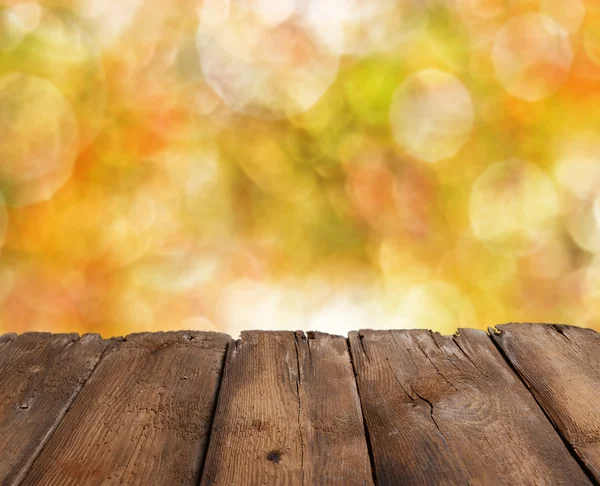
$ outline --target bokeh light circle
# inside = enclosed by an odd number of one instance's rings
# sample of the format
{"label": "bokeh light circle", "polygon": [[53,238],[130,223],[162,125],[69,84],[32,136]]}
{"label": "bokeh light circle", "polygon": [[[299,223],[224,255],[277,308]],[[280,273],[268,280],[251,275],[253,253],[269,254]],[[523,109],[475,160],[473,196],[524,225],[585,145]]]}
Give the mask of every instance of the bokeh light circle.
{"label": "bokeh light circle", "polygon": [[471,228],[475,237],[500,251],[518,254],[526,254],[535,250],[547,239],[551,224],[559,211],[559,202],[555,187],[549,176],[537,166],[529,161],[514,158],[492,164],[477,178],[472,187],[469,203],[469,212]]}
{"label": "bokeh light circle", "polygon": [[29,3],[23,3],[14,6],[12,10],[19,18],[27,34],[17,47],[6,53],[0,64],[0,75],[8,75],[14,72],[18,72],[47,80],[53,84],[69,102],[77,120],[80,149],[87,147],[97,136],[104,123],[107,87],[104,68],[101,62],[99,46],[95,43],[87,26],[79,17],[64,9],[46,7]]}
{"label": "bokeh light circle", "polygon": [[426,69],[409,76],[396,91],[390,112],[390,123],[396,141],[410,155],[424,161],[432,163],[455,156],[469,140],[474,122],[474,109],[471,95],[462,82],[451,74],[435,69]]}
{"label": "bokeh light circle", "polygon": [[142,3],[142,0],[75,0],[75,10],[93,26],[95,39],[103,46],[110,46],[117,40],[130,25],[134,21],[136,14]]}
{"label": "bokeh light circle", "polygon": [[423,3],[417,0],[373,0],[366,2],[362,0],[309,0],[304,3],[302,14],[302,23],[311,29],[312,33],[333,52],[342,55],[353,55],[364,56],[378,52],[393,52],[424,29],[427,23],[426,9]]}
{"label": "bokeh light circle", "polygon": [[540,12],[553,18],[570,33],[572,34],[577,32],[582,24],[583,23],[586,11],[586,7],[583,0],[540,0]]}
{"label": "bokeh light circle", "polygon": [[578,247],[586,251],[595,253],[600,251],[600,166],[598,162],[598,154],[600,150],[600,140],[596,134],[583,132],[576,135],[572,134],[565,136],[559,148],[554,169],[554,176],[562,190],[564,201],[564,211],[566,218],[566,227],[569,234]]}
{"label": "bokeh light circle", "polygon": [[492,52],[492,58],[497,79],[510,94],[526,101],[535,102],[553,95],[564,83],[570,71],[573,55],[568,33],[557,21],[546,15],[534,13],[528,13],[511,18],[497,33]]}
{"label": "bokeh light circle", "polygon": [[600,137],[593,133],[583,133],[576,134],[570,134],[563,139],[558,150],[557,158],[554,168],[554,177],[563,190],[571,197],[579,199],[588,199],[600,192],[600,164],[598,164],[598,155],[600,151]]}
{"label": "bokeh light circle", "polygon": [[0,164],[0,184],[7,202],[11,206],[25,206],[50,199],[70,176],[78,149],[78,132],[75,116],[69,103],[58,89],[51,82],[44,79],[20,73],[14,73],[0,77],[0,130],[3,134],[0,144],[0,158],[11,163]]}
{"label": "bokeh light circle", "polygon": [[251,9],[245,9],[231,3],[229,10],[216,15],[210,15],[207,21],[200,11],[200,24],[197,31],[197,47],[205,80],[233,111],[263,118],[279,118],[306,111],[316,103],[335,80],[339,65],[339,56],[331,52],[298,21],[291,20],[277,26],[265,25],[261,16]]}
{"label": "bokeh light circle", "polygon": [[0,51],[13,51],[22,41],[25,34],[25,30],[20,18],[9,8],[3,7],[5,8],[0,8]]}
{"label": "bokeh light circle", "polygon": [[28,2],[23,2],[12,5],[11,11],[20,19],[22,27],[27,34],[33,31],[38,27],[42,14],[42,8],[38,3]]}
{"label": "bokeh light circle", "polygon": [[0,52],[10,52],[17,48],[25,38],[25,36],[36,28],[39,23],[41,15],[41,7],[34,3],[24,2],[9,6],[0,6]]}

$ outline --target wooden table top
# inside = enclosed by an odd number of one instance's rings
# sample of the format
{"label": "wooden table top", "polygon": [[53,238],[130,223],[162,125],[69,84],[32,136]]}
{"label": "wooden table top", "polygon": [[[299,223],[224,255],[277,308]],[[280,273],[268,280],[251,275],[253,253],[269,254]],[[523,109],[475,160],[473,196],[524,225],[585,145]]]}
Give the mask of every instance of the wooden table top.
{"label": "wooden table top", "polygon": [[505,324],[488,332],[464,329],[449,337],[423,330],[356,331],[347,338],[315,332],[245,332],[237,341],[224,334],[199,332],[142,333],[107,340],[95,335],[34,333],[0,335],[0,485],[326,485],[450,485],[600,485],[600,333],[570,326],[535,324]]}

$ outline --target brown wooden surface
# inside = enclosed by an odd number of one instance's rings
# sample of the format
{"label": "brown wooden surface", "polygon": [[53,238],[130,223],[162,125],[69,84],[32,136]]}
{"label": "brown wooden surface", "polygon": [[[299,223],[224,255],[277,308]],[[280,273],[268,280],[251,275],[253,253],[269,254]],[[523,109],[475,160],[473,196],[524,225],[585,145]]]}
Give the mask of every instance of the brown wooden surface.
{"label": "brown wooden surface", "polygon": [[600,335],[594,331],[564,326],[510,324],[491,332],[461,330],[459,335],[444,337],[428,331],[365,331],[351,333],[349,339],[319,333],[245,332],[237,342],[222,334],[197,332],[138,334],[106,341],[94,335],[33,333],[0,335],[0,485],[9,485],[235,485],[322,485],[471,484],[600,485],[599,465],[600,423]]}
{"label": "brown wooden surface", "polygon": [[13,335],[0,336],[0,484],[7,485],[18,482],[64,414],[98,362],[108,343],[96,335],[85,335],[80,338],[75,334],[61,334],[27,333],[19,336]]}
{"label": "brown wooden surface", "polygon": [[354,377],[345,338],[310,332],[307,338],[303,333],[281,332],[247,332],[230,347],[202,482],[203,485],[310,485],[314,484],[365,485],[372,484],[372,476]]}
{"label": "brown wooden surface", "polygon": [[108,351],[33,465],[24,480],[23,485],[110,485],[114,484],[165,485],[194,485],[198,482],[226,348],[231,339],[226,334],[182,332],[178,333],[135,334]]}
{"label": "brown wooden surface", "polygon": [[580,485],[589,484],[588,479],[526,388],[506,363],[486,333],[482,331],[461,330],[459,336],[443,337],[436,333],[416,331],[365,331],[350,333],[350,342],[364,414],[373,452],[377,482],[381,485],[414,484],[461,484]]}
{"label": "brown wooden surface", "polygon": [[510,324],[498,326],[498,332],[490,331],[492,336],[515,368],[524,379],[531,391],[562,435],[569,443],[598,482],[600,482],[600,334],[591,330],[567,326]]}

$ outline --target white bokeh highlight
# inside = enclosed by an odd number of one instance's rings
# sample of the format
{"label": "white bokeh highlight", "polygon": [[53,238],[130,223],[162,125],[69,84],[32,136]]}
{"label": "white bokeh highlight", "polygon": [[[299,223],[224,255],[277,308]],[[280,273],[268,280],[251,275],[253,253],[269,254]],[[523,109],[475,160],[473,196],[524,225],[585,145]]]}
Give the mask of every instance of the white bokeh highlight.
{"label": "white bokeh highlight", "polygon": [[432,163],[455,156],[470,138],[474,122],[474,108],[470,93],[461,81],[451,74],[435,69],[426,69],[409,76],[402,84],[395,94],[390,112],[390,122],[395,140],[409,155],[427,162]]}
{"label": "white bokeh highlight", "polygon": [[472,187],[469,203],[469,213],[471,228],[475,237],[500,251],[523,255],[533,252],[548,239],[552,221],[559,213],[559,201],[553,181],[543,170],[531,162],[514,158],[492,164],[477,178]]}
{"label": "white bokeh highlight", "polygon": [[336,79],[339,65],[339,55],[333,53],[303,25],[300,18],[290,19],[283,23],[277,23],[293,13],[284,9],[279,17],[265,18],[264,6],[259,1],[252,5],[230,4],[228,9],[210,2],[200,12],[200,20],[196,40],[202,71],[206,81],[232,111],[261,118],[281,118],[307,111],[319,100]]}
{"label": "white bokeh highlight", "polygon": [[50,199],[70,177],[79,144],[78,132],[76,119],[70,104],[54,84],[45,79],[20,73],[13,73],[0,77],[0,130],[4,136],[0,139],[0,158],[11,163],[0,164],[0,182],[7,204],[18,207],[25,206]]}
{"label": "white bokeh highlight", "polygon": [[534,13],[527,13],[510,19],[498,32],[492,49],[492,59],[497,79],[507,92],[516,97],[532,103],[546,98],[556,93],[567,79],[572,63],[573,55],[568,33],[566,29],[554,19],[546,15]]}

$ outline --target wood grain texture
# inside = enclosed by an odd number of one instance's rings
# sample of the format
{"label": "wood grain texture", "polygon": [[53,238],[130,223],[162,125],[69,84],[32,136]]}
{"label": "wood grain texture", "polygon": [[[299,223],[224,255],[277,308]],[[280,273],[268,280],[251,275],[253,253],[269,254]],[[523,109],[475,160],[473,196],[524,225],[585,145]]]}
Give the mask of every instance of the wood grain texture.
{"label": "wood grain texture", "polygon": [[328,485],[372,485],[372,476],[356,385],[345,338],[320,333],[264,332],[244,332],[241,339],[230,347],[203,477],[201,485]]}
{"label": "wood grain texture", "polygon": [[222,368],[223,360],[230,338],[224,334],[191,332],[165,333],[144,333],[127,336],[121,345],[110,349],[33,465],[24,480],[23,485],[76,485],[151,484],[194,485],[198,482]]}
{"label": "wood grain texture", "polygon": [[497,325],[499,331],[490,330],[492,336],[517,371],[564,438],[570,445],[596,480],[600,483],[600,335],[592,330],[568,326],[539,324],[530,325],[520,324]]}
{"label": "wood grain texture", "polygon": [[523,384],[510,368],[484,331],[460,330],[459,335],[445,337],[426,331],[353,331],[349,336],[363,409],[374,458],[376,477],[379,485],[415,484],[476,485],[503,484],[536,485],[586,485],[589,480]]}
{"label": "wood grain texture", "polygon": [[26,333],[19,336],[6,334],[0,338],[0,403],[0,484],[9,485],[18,482],[43,446],[47,438],[59,423],[81,388],[92,372],[109,343],[96,335],[85,335],[80,338],[75,334]]}

